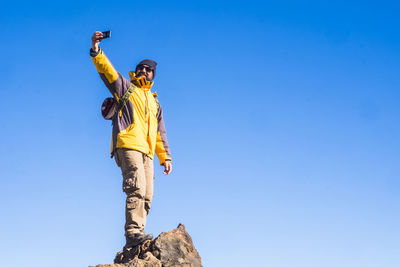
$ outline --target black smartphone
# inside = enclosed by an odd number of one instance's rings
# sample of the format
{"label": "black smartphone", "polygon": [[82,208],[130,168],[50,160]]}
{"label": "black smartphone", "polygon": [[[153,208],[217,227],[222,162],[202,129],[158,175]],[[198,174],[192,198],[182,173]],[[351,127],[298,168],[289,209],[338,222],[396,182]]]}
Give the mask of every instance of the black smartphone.
{"label": "black smartphone", "polygon": [[102,40],[103,39],[110,38],[111,34],[111,31],[109,30],[110,31],[106,31],[102,32],[103,36]]}

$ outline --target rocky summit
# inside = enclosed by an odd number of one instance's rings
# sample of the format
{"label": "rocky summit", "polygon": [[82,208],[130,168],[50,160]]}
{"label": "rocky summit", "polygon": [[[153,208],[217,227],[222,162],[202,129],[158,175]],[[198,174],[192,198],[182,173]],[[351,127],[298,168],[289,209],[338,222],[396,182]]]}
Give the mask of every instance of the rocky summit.
{"label": "rocky summit", "polygon": [[177,228],[165,233],[161,233],[156,239],[147,241],[137,247],[118,252],[114,260],[114,264],[107,264],[92,266],[88,267],[202,267],[201,259],[193,244],[192,239],[185,229],[184,224],[179,224]]}

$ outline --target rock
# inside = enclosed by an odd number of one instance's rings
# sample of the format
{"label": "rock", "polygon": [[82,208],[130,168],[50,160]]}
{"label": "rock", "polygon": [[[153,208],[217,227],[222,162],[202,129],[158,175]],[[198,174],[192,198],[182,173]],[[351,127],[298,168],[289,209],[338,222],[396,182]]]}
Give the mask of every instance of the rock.
{"label": "rock", "polygon": [[114,260],[114,264],[97,265],[94,267],[201,267],[201,259],[193,244],[192,240],[189,234],[187,233],[183,224],[179,224],[177,228],[166,233],[161,233],[154,241],[147,241],[141,245],[132,249],[130,249],[118,252]]}
{"label": "rock", "polygon": [[154,247],[153,251],[158,251],[154,254],[161,260],[163,267],[181,267],[186,266],[197,267],[201,267],[201,259],[197,251],[194,246],[191,238],[189,234],[187,233],[183,224],[179,224],[177,228],[166,233],[161,233],[154,241]]}

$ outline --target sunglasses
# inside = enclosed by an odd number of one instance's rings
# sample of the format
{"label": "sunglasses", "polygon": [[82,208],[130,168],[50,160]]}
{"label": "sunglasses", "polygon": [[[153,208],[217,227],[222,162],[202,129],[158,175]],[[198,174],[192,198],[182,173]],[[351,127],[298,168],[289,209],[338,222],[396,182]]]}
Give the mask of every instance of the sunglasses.
{"label": "sunglasses", "polygon": [[153,70],[151,67],[143,65],[139,65],[138,67],[137,65],[136,71],[140,70],[145,69],[146,72],[154,71]]}

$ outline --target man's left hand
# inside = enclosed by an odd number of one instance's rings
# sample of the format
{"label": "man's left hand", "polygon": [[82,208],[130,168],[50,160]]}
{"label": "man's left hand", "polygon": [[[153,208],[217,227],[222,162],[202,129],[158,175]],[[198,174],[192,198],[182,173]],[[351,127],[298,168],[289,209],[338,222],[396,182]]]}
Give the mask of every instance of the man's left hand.
{"label": "man's left hand", "polygon": [[163,173],[166,175],[170,174],[172,170],[172,165],[170,161],[165,161],[163,165],[164,165],[164,169]]}

